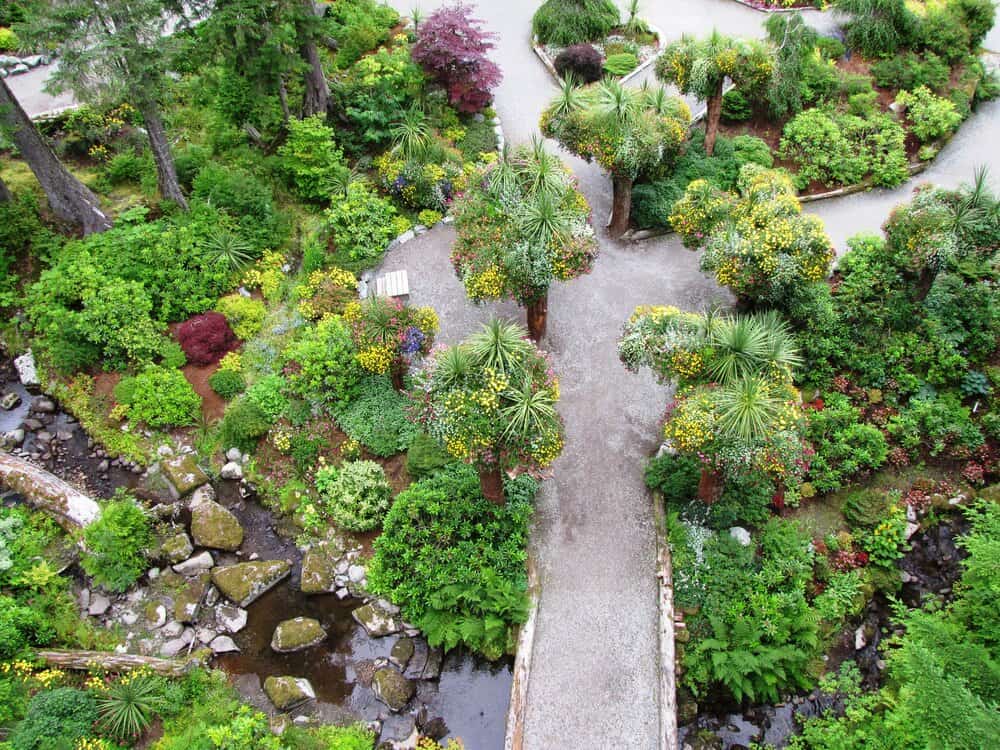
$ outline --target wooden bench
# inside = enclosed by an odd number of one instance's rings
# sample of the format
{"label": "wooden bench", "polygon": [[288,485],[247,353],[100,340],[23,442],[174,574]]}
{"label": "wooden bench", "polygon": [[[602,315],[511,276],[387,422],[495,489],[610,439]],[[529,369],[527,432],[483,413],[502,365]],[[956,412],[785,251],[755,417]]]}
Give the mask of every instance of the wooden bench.
{"label": "wooden bench", "polygon": [[407,270],[401,270],[388,273],[380,277],[376,281],[376,295],[391,298],[409,296],[409,288]]}

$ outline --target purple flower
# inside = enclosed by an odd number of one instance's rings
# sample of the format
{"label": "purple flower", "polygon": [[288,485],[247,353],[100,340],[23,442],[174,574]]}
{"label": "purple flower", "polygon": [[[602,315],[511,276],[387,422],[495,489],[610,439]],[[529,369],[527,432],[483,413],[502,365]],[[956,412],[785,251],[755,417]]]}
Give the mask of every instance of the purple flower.
{"label": "purple flower", "polygon": [[424,333],[418,328],[414,326],[410,326],[405,330],[400,346],[400,352],[406,355],[411,355],[417,353],[421,348],[426,338]]}

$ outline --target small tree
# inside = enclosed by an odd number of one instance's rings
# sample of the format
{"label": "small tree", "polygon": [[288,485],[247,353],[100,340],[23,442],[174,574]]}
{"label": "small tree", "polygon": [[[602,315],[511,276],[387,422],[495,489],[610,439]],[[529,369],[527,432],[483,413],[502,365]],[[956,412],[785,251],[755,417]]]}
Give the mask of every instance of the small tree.
{"label": "small tree", "polygon": [[503,474],[534,473],[550,465],[560,455],[563,445],[563,426],[555,407],[559,397],[559,384],[547,360],[526,337],[526,332],[516,324],[494,320],[464,343],[437,351],[420,377],[418,389],[415,393],[417,418],[426,432],[443,445],[452,456],[476,467],[479,472],[482,492],[491,503],[504,504]]}
{"label": "small tree", "polygon": [[491,41],[496,35],[482,31],[480,20],[471,17],[471,8],[460,3],[438,9],[417,27],[417,39],[411,50],[412,57],[435,81],[446,89],[451,103],[461,112],[478,112],[492,102],[492,91],[502,80],[500,68],[486,56],[495,45]]}
{"label": "small tree", "polygon": [[714,273],[719,283],[730,288],[742,301],[786,307],[795,300],[805,285],[826,279],[834,253],[832,243],[819,217],[803,214],[790,179],[785,172],[748,163],[741,171],[738,181],[738,195],[720,191],[702,179],[690,183],[683,197],[675,205],[669,221],[687,247],[705,249],[701,264],[702,270]]}
{"label": "small tree", "polygon": [[594,159],[613,176],[613,205],[609,228],[612,236],[620,236],[629,227],[632,187],[637,176],[665,164],[669,164],[676,158],[685,139],[690,119],[689,109],[682,100],[667,96],[663,89],[629,89],[614,81],[607,80],[594,87],[579,90],[570,82],[565,85],[561,94],[541,116],[542,134],[556,139],[570,151],[589,161]]}
{"label": "small tree", "polygon": [[692,94],[707,103],[705,149],[707,156],[713,154],[720,119],[724,84],[728,77],[750,99],[769,81],[773,67],[770,51],[760,42],[729,38],[714,31],[709,37],[699,39],[686,35],[668,46],[656,62],[655,73],[659,80],[675,84],[683,94]]}
{"label": "small tree", "polygon": [[168,32],[177,19],[178,7],[163,0],[109,0],[99,3],[82,0],[59,0],[37,6],[37,15],[27,27],[31,41],[59,48],[60,54],[59,66],[50,80],[53,90],[70,90],[82,101],[127,101],[139,111],[143,119],[157,171],[159,189],[163,198],[186,208],[187,203],[180,187],[158,100],[162,94],[168,54],[174,38]]}
{"label": "small tree", "polygon": [[873,57],[893,54],[898,49],[908,43],[913,36],[917,26],[917,20],[913,13],[907,8],[905,0],[835,0],[835,5],[837,10],[851,17],[845,25],[847,44],[866,56]]}
{"label": "small tree", "polygon": [[771,14],[765,24],[774,52],[774,62],[772,74],[767,84],[767,98],[770,114],[776,118],[797,114],[803,108],[802,93],[804,76],[811,56],[815,51],[817,32],[807,25],[799,12],[789,14]]}
{"label": "small tree", "polygon": [[507,153],[479,179],[456,205],[456,227],[459,235],[452,252],[452,262],[472,301],[510,297],[526,308],[529,334],[536,343],[543,337],[546,328],[548,289],[554,280],[567,281],[589,272],[597,250],[592,228],[588,224],[589,208],[584,197],[575,187],[569,170],[553,155],[545,151],[541,141],[536,141],[532,147],[521,148],[514,154]]}
{"label": "small tree", "polygon": [[[9,132],[20,153],[38,180],[53,212],[62,220],[80,227],[84,235],[103,231],[111,227],[111,223],[101,209],[98,198],[66,169],[46,142],[38,132],[33,123],[9,89],[4,79],[0,78],[0,124],[5,132]],[[5,195],[10,196],[4,184],[0,190],[0,200]]]}
{"label": "small tree", "polygon": [[396,389],[402,391],[404,384],[403,378],[413,360],[430,352],[438,326],[438,316],[432,307],[412,307],[397,299],[371,296],[361,302],[353,301],[347,304],[343,316],[350,325],[354,344],[357,350],[356,358],[363,369],[374,374],[389,374]]}

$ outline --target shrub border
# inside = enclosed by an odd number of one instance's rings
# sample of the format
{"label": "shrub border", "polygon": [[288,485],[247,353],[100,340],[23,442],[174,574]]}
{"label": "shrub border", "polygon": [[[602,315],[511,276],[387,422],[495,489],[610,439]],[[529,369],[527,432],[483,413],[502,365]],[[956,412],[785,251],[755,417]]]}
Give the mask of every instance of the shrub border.
{"label": "shrub border", "polygon": [[[639,65],[628,74],[618,79],[619,83],[624,85],[642,73],[655,63],[662,52],[662,47],[664,43],[664,37],[659,28],[647,22],[648,29],[657,36],[659,47],[658,51],[647,60]],[[557,84],[561,86],[564,82],[554,67],[554,62],[539,42],[537,36],[531,35],[531,45],[536,55]]]}

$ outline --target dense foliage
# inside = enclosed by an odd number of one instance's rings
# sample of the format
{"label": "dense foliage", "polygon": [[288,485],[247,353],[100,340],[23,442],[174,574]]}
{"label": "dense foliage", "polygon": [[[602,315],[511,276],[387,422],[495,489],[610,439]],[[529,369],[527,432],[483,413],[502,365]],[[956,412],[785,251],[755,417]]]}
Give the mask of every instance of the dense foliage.
{"label": "dense foliage", "polygon": [[82,567],[98,584],[112,592],[121,592],[130,587],[146,570],[153,537],[150,519],[136,501],[125,493],[120,493],[117,497],[102,508],[100,517],[84,530],[85,552],[82,559]]}
{"label": "dense foliage", "polygon": [[609,0],[545,0],[534,14],[532,22],[533,33],[541,43],[565,46],[602,40],[620,21],[619,9]]}

